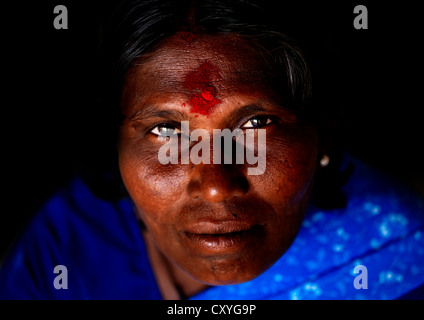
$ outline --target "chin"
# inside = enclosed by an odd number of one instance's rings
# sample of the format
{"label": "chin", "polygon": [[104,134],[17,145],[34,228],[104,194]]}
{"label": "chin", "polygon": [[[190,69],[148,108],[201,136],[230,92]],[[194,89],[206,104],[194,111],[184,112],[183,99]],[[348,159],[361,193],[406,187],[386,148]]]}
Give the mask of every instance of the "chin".
{"label": "chin", "polygon": [[195,272],[191,273],[198,281],[208,285],[218,286],[239,284],[250,281],[259,276],[275,263],[281,255],[269,261],[269,255],[265,258],[255,258],[250,255],[246,255],[243,257],[219,257],[209,258],[201,264],[196,264],[198,267]]}

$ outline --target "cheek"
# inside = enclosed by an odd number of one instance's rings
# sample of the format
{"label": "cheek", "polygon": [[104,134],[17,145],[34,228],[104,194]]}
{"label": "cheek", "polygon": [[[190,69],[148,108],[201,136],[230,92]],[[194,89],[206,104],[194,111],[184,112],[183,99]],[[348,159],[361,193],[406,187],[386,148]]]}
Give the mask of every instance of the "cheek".
{"label": "cheek", "polygon": [[273,208],[274,215],[270,217],[267,225],[268,235],[267,244],[263,250],[264,256],[271,257],[279,257],[289,248],[300,228],[309,200],[315,174],[318,151],[318,141],[313,131],[307,134],[290,136],[286,138],[282,135],[272,139],[267,140],[267,168],[263,176],[251,177],[251,185],[256,193]]}
{"label": "cheek", "polygon": [[159,220],[168,215],[170,208],[180,199],[186,184],[187,166],[177,165],[164,165],[159,162],[158,157],[158,146],[149,146],[143,145],[132,139],[121,139],[119,151],[119,164],[122,178],[126,188],[132,199],[142,215],[155,216],[155,220]]}
{"label": "cheek", "polygon": [[315,174],[318,152],[318,142],[315,130],[311,127],[306,129],[288,133],[280,133],[267,137],[267,149],[266,170],[263,176],[253,178],[251,183],[262,197],[275,208],[277,212],[283,210],[288,214],[293,214],[297,211],[296,207],[308,201],[309,192],[312,186]]}

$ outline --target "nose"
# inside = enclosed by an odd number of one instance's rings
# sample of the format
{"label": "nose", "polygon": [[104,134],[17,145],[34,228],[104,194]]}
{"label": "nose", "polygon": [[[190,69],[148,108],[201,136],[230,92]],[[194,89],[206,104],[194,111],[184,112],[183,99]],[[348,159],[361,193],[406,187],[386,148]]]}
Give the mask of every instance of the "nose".
{"label": "nose", "polygon": [[212,203],[219,203],[233,196],[242,196],[248,191],[249,185],[245,175],[232,165],[218,164],[202,164],[196,166],[195,171],[188,185],[187,190],[191,198],[202,198]]}

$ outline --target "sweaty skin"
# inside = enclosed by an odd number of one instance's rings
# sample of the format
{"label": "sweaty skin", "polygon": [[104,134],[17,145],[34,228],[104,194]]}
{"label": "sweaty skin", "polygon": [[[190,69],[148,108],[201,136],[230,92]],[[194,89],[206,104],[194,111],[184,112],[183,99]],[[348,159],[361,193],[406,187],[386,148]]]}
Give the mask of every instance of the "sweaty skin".
{"label": "sweaty skin", "polygon": [[[145,235],[150,256],[161,257],[152,261],[159,283],[172,281],[187,297],[210,285],[225,285],[249,281],[267,270],[289,248],[299,229],[308,203],[318,162],[318,140],[316,126],[304,122],[284,105],[284,99],[274,88],[272,72],[259,53],[246,40],[233,36],[196,35],[189,44],[177,35],[166,40],[152,53],[139,59],[127,75],[121,106],[125,119],[120,129],[119,162],[122,178],[136,209],[136,213],[146,227]],[[256,176],[246,174],[249,164],[173,164],[162,165],[158,159],[158,151],[165,142],[156,134],[165,128],[178,128],[179,122],[189,120],[191,130],[198,128],[207,129],[212,136],[213,129],[245,129],[259,123],[266,132],[266,172]],[[166,295],[166,285],[162,289]]]}

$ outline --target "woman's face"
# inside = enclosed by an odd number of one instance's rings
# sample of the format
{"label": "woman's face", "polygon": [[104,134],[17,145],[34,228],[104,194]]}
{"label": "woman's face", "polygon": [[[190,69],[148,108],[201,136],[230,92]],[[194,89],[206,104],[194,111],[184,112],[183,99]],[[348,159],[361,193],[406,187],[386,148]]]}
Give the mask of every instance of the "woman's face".
{"label": "woman's face", "polygon": [[[122,108],[125,118],[120,132],[119,161],[122,178],[139,215],[156,247],[170,262],[201,282],[214,285],[235,284],[253,279],[270,267],[289,248],[300,226],[308,201],[316,169],[318,152],[317,131],[313,125],[304,123],[284,105],[284,101],[273,89],[268,70],[260,55],[242,39],[234,37],[203,36],[181,33],[168,39],[157,50],[134,65],[127,77],[122,99]],[[194,163],[190,160],[188,164],[162,164],[159,160],[159,151],[168,141],[160,136],[174,128],[178,131],[181,121],[189,121],[190,130],[203,129],[213,135],[213,129],[240,129],[245,132],[258,129],[266,130],[266,150],[266,171],[258,175],[248,175],[249,163],[236,164]],[[190,149],[199,142],[190,141]],[[211,160],[214,145],[210,142]]]}

